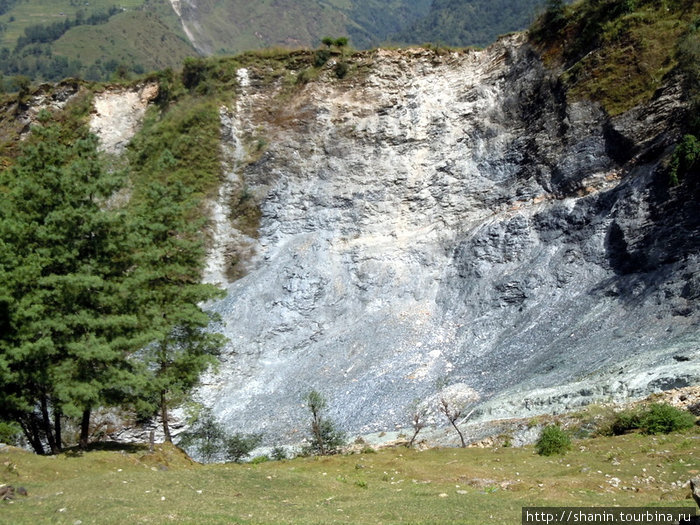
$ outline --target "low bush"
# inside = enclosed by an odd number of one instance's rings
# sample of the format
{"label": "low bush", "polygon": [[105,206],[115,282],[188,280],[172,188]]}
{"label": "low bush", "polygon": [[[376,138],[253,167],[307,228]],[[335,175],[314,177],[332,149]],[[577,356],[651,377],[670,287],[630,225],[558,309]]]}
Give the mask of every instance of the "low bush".
{"label": "low bush", "polygon": [[204,409],[194,417],[189,429],[180,435],[180,439],[179,446],[183,447],[189,455],[198,455],[206,462],[214,460],[220,452],[222,447],[222,443],[225,438],[225,433],[223,428],[219,422],[215,419],[210,409]]}
{"label": "low bush", "polygon": [[214,417],[211,409],[204,409],[194,417],[191,427],[180,435],[180,446],[184,447],[188,453],[193,453],[202,457],[205,462],[223,458],[228,461],[239,462],[262,443],[262,434],[242,434],[238,433],[229,435],[221,424]]}
{"label": "low bush", "polygon": [[13,445],[18,445],[21,434],[21,429],[15,422],[10,422],[0,421],[0,443],[3,443]]}
{"label": "low bush", "polygon": [[326,64],[326,62],[330,59],[331,55],[330,51],[326,49],[320,49],[315,51],[314,58],[314,67],[321,67]]}
{"label": "low bush", "polygon": [[334,70],[335,74],[338,79],[344,79],[347,74],[349,70],[349,65],[345,62],[339,62],[335,65]]}
{"label": "low bush", "polygon": [[340,78],[344,78],[347,76],[349,69],[348,64],[345,62],[338,62],[333,69],[333,73],[334,72],[336,77]]}
{"label": "low bush", "polygon": [[544,428],[535,446],[535,450],[539,455],[548,456],[566,453],[571,447],[571,441],[568,435],[558,426],[554,425],[551,425]]}
{"label": "low bush", "polygon": [[599,428],[597,434],[610,436],[615,435],[622,435],[632,431],[638,430],[645,434],[654,434],[667,433],[692,427],[695,422],[695,417],[691,413],[671,406],[667,404],[655,403],[643,409],[629,409],[619,412],[609,421]]}
{"label": "low bush", "polygon": [[633,430],[640,429],[641,413],[636,410],[623,410],[616,415],[611,425],[611,431],[610,435],[621,435]]}
{"label": "low bush", "polygon": [[287,459],[287,453],[284,447],[278,446],[273,448],[270,454],[271,459],[276,460],[274,461],[279,461]]}
{"label": "low bush", "polygon": [[700,140],[693,135],[685,135],[675,149],[670,162],[669,182],[671,186],[677,186],[686,174],[691,171],[700,167]]}
{"label": "low bush", "polygon": [[[244,458],[262,442],[262,434],[239,434],[237,433],[225,438],[224,443],[224,447],[226,458],[230,461],[239,462]],[[253,462],[258,463],[270,459],[266,456],[260,456],[253,459]],[[259,459],[261,458],[266,458],[263,460]]]}
{"label": "low bush", "polygon": [[695,424],[695,417],[690,413],[667,404],[654,403],[642,415],[640,419],[640,428],[644,434],[664,434],[685,429],[690,428]]}

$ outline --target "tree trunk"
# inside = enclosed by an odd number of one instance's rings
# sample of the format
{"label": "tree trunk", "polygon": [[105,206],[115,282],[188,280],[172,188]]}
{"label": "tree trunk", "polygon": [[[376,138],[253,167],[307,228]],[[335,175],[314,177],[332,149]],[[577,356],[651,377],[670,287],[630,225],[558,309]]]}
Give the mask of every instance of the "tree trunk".
{"label": "tree trunk", "polygon": [[54,438],[52,425],[49,414],[47,398],[45,394],[42,394],[40,398],[40,405],[42,417],[42,425],[51,454],[58,454],[59,449]]}
{"label": "tree trunk", "polygon": [[414,432],[410,440],[406,446],[408,448],[412,448],[417,437],[420,431],[423,427],[416,427],[415,429],[414,427]]}
{"label": "tree trunk", "polygon": [[62,451],[62,434],[61,415],[62,417],[61,411],[54,407],[54,433],[57,447],[58,451]]}
{"label": "tree trunk", "polygon": [[28,423],[21,420],[18,421],[22,430],[35,452],[40,455],[45,455],[45,450],[41,441],[39,434],[38,428],[34,419],[30,414],[30,420]]}
{"label": "tree trunk", "polygon": [[80,430],[79,447],[84,450],[86,450],[88,446],[89,434],[89,429],[91,413],[91,408],[87,407],[83,412],[81,421]]}
{"label": "tree trunk", "polygon": [[455,429],[458,434],[460,438],[461,444],[461,448],[466,448],[466,444],[462,433],[459,429],[454,420],[449,421]]}
{"label": "tree trunk", "polygon": [[161,391],[161,415],[163,427],[164,435],[164,441],[168,443],[172,443],[172,439],[169,428],[167,404],[166,399],[165,391]]}
{"label": "tree trunk", "polygon": [[313,420],[312,423],[312,432],[317,440],[318,451],[321,456],[326,455],[325,444],[321,427],[322,423],[320,415],[318,414],[316,410],[312,409]]}

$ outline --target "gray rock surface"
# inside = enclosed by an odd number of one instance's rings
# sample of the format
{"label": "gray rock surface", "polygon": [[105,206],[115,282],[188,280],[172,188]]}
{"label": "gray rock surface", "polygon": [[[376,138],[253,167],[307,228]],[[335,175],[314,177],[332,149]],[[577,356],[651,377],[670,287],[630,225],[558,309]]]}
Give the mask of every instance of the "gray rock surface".
{"label": "gray rock surface", "polygon": [[224,134],[245,141],[264,136],[268,147],[260,158],[238,167],[240,177],[260,202],[263,217],[246,276],[228,285],[226,298],[211,307],[223,316],[228,343],[218,370],[208,375],[197,395],[231,431],[265,432],[267,444],[299,442],[307,425],[302,396],[313,387],[328,397],[329,415],[350,433],[369,433],[410,427],[409,404],[435,395],[437,379],[474,388],[481,398],[476,421],[560,411],[599,400],[639,397],[653,391],[700,383],[700,237],[697,182],[669,190],[660,162],[678,136],[679,91],[672,81],[647,105],[613,120],[592,103],[571,101],[521,36],[512,36],[484,50],[438,56],[428,50],[380,51],[362,56],[346,79],[339,81],[328,67],[319,78],[290,93],[251,72],[234,105],[237,114]]}

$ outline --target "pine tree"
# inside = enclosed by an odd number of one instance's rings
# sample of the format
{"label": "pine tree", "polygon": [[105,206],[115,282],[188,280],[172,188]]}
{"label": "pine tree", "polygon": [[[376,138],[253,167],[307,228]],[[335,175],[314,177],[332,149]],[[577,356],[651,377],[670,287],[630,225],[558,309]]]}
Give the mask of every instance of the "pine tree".
{"label": "pine tree", "polygon": [[136,268],[132,276],[132,298],[137,309],[143,331],[149,333],[150,344],[138,355],[144,366],[147,395],[141,399],[140,412],[158,412],[161,417],[166,441],[172,441],[169,426],[169,408],[181,402],[186,394],[197,384],[202,373],[214,362],[224,339],[220,334],[213,333],[209,326],[217,319],[211,312],[203,310],[202,303],[224,293],[214,286],[201,283],[201,270],[205,254],[202,233],[203,224],[194,194],[181,183],[163,184],[153,181],[136,198],[138,204],[133,211],[134,229],[140,242],[135,257]]}
{"label": "pine tree", "polygon": [[81,445],[86,447],[91,409],[118,400],[130,371],[124,354],[132,347],[136,318],[126,311],[127,299],[125,281],[130,266],[123,210],[109,208],[108,199],[126,182],[123,174],[106,170],[96,151],[97,139],[85,130],[78,131],[78,139],[65,143],[66,137],[59,125],[36,126],[14,167],[2,174],[4,214],[0,218],[0,273],[3,277],[0,299],[3,322],[7,328],[0,336],[0,366],[6,386],[2,392],[3,419],[12,418],[21,425],[28,439],[37,452],[44,453],[42,441],[54,452],[61,449],[61,419],[63,415],[81,418]]}
{"label": "pine tree", "polygon": [[182,184],[151,184],[135,192],[128,206],[115,206],[113,197],[126,185],[126,173],[108,170],[96,151],[97,139],[83,128],[73,129],[53,124],[35,127],[13,168],[0,173],[0,287],[0,421],[16,421],[37,453],[56,452],[61,448],[61,422],[66,416],[80,420],[80,446],[87,446],[91,413],[97,407],[127,404],[148,415],[158,411],[162,417],[166,439],[170,440],[168,410],[195,386],[202,372],[213,362],[224,339],[209,328],[215,317],[200,305],[222,293],[217,287],[200,284],[204,251],[198,198]]}

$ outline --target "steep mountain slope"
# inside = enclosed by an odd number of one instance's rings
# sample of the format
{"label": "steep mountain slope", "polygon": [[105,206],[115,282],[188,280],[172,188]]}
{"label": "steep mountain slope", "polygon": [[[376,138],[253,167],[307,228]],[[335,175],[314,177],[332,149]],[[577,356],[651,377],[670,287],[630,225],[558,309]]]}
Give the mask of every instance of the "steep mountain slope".
{"label": "steep mountain slope", "polygon": [[275,46],[296,47],[315,47],[323,36],[349,35],[355,47],[366,48],[384,41],[388,35],[399,31],[418,18],[425,15],[430,4],[429,0],[410,2],[399,0],[386,1],[374,0],[338,2],[334,1],[304,0],[300,1],[276,0],[253,3],[236,0],[232,1],[212,0],[173,0],[172,5],[181,18],[183,27],[198,50],[204,54],[224,52],[239,52],[250,49]]}
{"label": "steep mountain slope", "polygon": [[179,67],[185,58],[197,55],[188,41],[176,34],[154,13],[130,11],[118,14],[105,24],[100,26],[85,25],[74,28],[56,41],[53,46],[54,54],[73,60],[79,60],[88,67],[83,76],[95,80],[101,79],[98,75],[91,74],[91,68],[95,69],[95,64],[110,62],[127,65],[131,69],[139,72],[161,70],[170,67]]}
{"label": "steep mountain slope", "polygon": [[314,387],[328,395],[333,417],[351,431],[384,430],[407,424],[407,408],[414,398],[428,398],[436,393],[436,382],[444,377],[453,388],[475,388],[481,396],[483,417],[520,416],[613,397],[624,397],[700,381],[698,282],[700,267],[697,179],[671,191],[660,163],[664,153],[679,136],[680,90],[673,79],[648,103],[612,120],[595,103],[571,101],[522,35],[505,39],[484,51],[438,55],[425,51],[380,51],[355,57],[356,70],[339,82],[330,65],[317,80],[289,93],[283,84],[271,84],[255,69],[241,70],[235,108],[222,121],[229,152],[252,150],[246,141],[264,135],[268,147],[260,159],[246,165],[246,156],[231,164],[230,176],[243,182],[260,203],[262,218],[247,276],[228,285],[228,297],[212,307],[224,317],[230,342],[218,373],[208,378],[199,395],[231,429],[244,428],[291,440],[303,414],[301,396]]}
{"label": "steep mountain slope", "polygon": [[116,7],[112,1],[98,0],[90,2],[27,0],[10,4],[8,9],[0,15],[0,72],[6,76],[25,75],[34,80],[59,80],[66,77],[80,77],[92,80],[104,80],[110,77],[119,66],[128,71],[139,73],[159,68],[179,67],[185,57],[197,54],[180,27],[180,22],[167,0],[129,0]]}

